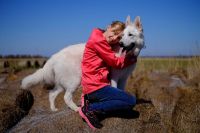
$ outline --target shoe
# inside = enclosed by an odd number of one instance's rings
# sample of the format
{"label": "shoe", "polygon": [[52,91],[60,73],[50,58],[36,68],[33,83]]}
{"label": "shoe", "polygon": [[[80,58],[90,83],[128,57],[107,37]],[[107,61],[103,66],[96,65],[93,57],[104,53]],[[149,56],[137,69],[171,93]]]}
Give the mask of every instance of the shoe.
{"label": "shoe", "polygon": [[84,119],[89,126],[90,128],[94,129],[98,128],[102,128],[103,126],[99,121],[94,113],[95,112],[89,111],[88,112],[86,106],[84,106],[80,108],[79,111],[80,116]]}

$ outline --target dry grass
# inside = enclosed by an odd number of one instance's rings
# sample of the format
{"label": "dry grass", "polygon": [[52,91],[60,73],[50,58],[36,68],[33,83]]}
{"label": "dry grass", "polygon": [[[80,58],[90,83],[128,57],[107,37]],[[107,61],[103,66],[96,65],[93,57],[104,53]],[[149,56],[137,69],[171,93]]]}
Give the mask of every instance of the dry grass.
{"label": "dry grass", "polygon": [[[12,127],[20,121],[24,116],[28,114],[29,111],[33,104],[33,96],[31,92],[29,91],[19,91],[16,98],[15,103],[9,103],[6,101],[7,103],[5,104],[4,102],[2,105],[3,100],[1,102],[0,120],[0,132],[5,132],[10,128]],[[3,99],[6,99],[7,97],[5,96],[0,97]]]}
{"label": "dry grass", "polygon": [[[199,57],[194,57],[192,58],[187,58],[181,59],[177,58],[161,59],[140,59],[137,68],[135,72],[129,80],[127,87],[129,91],[135,94],[139,98],[151,100],[156,110],[156,112],[160,114],[161,120],[162,125],[166,132],[196,132],[200,131],[200,120],[199,122],[200,112],[199,108],[200,104],[200,69],[199,64],[200,62]],[[174,82],[172,77],[180,79],[184,85],[180,84],[180,81],[173,85],[175,86],[170,86],[172,82]]]}
{"label": "dry grass", "polygon": [[[138,118],[130,119],[115,117],[108,118],[102,121],[104,127],[96,132],[109,132],[113,133],[118,132],[132,132],[137,133],[146,132],[150,132],[154,133],[159,132],[196,132],[200,131],[200,92],[200,57],[194,57],[192,58],[140,58],[136,69],[130,78],[127,84],[126,90],[130,93],[137,96],[137,98],[151,101],[153,103],[143,103],[135,106],[134,110],[139,111],[140,114]],[[70,110],[65,104],[63,98],[64,93],[60,94],[56,100],[56,105],[60,111],[56,112],[51,112],[49,107],[48,94],[48,90],[41,85],[38,85],[30,89],[34,97],[34,104],[29,113],[24,119],[13,128],[9,132],[33,132],[31,133],[40,132],[92,132],[92,130],[83,122],[78,114]],[[13,74],[7,76],[6,81],[3,85],[2,89],[0,89],[0,94],[5,96],[4,98],[0,98],[0,111],[2,111],[4,107],[10,107],[8,108],[16,107],[16,103],[14,102],[17,96],[15,89],[19,88],[21,79],[36,70],[34,69],[24,70],[14,74],[14,78],[12,78]],[[78,104],[80,104],[81,87],[74,93],[74,101]]]}

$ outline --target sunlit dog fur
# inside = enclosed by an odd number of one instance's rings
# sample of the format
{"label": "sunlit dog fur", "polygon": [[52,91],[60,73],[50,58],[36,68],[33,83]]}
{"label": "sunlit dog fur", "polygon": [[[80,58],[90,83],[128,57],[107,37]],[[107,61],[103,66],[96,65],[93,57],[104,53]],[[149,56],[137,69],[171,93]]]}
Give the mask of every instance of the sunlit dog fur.
{"label": "sunlit dog fur", "polygon": [[[74,111],[78,111],[78,107],[73,101],[72,96],[74,91],[80,86],[81,78],[81,63],[84,50],[85,46],[85,42],[80,44],[72,45],[65,48],[60,51],[52,56],[46,63],[43,68],[39,69],[34,73],[26,77],[22,80],[21,89],[27,89],[36,84],[41,83],[49,84],[55,86],[54,89],[49,91],[49,97],[50,107],[53,112],[59,110],[55,106],[54,101],[58,94],[65,90],[64,100],[67,105]],[[122,49],[133,52],[134,55],[137,56],[139,55],[140,51],[144,46],[144,39],[142,25],[140,19],[140,17],[136,17],[134,22],[131,22],[129,15],[126,21],[126,27],[123,34],[122,38],[120,41],[122,47],[120,50],[116,51],[116,55],[120,57]],[[124,69],[112,69],[111,76],[111,85],[118,88],[123,89],[125,88],[126,81],[128,77],[132,72],[137,64],[134,64]]]}

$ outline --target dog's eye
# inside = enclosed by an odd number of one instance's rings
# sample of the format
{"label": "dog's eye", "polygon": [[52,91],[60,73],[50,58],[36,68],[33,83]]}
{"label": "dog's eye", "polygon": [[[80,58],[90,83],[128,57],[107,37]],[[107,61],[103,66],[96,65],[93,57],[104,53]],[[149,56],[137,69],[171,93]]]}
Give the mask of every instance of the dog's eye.
{"label": "dog's eye", "polygon": [[129,33],[128,36],[133,36],[133,34]]}

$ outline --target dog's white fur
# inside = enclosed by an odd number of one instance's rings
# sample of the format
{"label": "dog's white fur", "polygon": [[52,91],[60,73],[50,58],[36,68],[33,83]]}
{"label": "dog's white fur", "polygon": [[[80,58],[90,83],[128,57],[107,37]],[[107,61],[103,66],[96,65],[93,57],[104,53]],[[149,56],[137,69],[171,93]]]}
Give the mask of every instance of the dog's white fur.
{"label": "dog's white fur", "polygon": [[[141,50],[141,49],[145,47],[144,42],[144,38],[142,25],[140,19],[140,17],[136,17],[134,23],[131,22],[130,17],[129,15],[126,20],[126,27],[123,33],[122,40],[121,38],[120,42],[123,46],[123,47],[127,48],[129,47],[133,47],[130,52],[131,52],[136,56],[138,56]],[[112,68],[111,71],[111,85],[120,89],[125,89],[125,86],[128,78],[131,73],[132,73],[136,66],[136,64],[134,64],[122,69],[118,69]],[[120,52],[116,53],[120,56]]]}
{"label": "dog's white fur", "polygon": [[[50,84],[55,86],[53,90],[50,90],[49,95],[50,107],[52,111],[56,111],[59,110],[55,107],[54,103],[55,99],[59,93],[65,90],[64,100],[65,102],[72,110],[77,111],[79,109],[75,103],[73,102],[72,97],[73,92],[80,86],[81,76],[81,63],[84,50],[85,46],[85,43],[81,43],[83,44],[78,44],[69,46],[63,49],[57,53],[52,56],[46,63],[43,68],[42,68],[38,70],[34,73],[26,77],[22,80],[21,88],[26,89],[41,82],[46,84]],[[130,46],[134,44],[135,45],[132,51],[137,57],[144,44],[144,39],[142,30],[142,26],[140,21],[140,17],[136,17],[134,23],[130,22],[130,18],[128,15],[126,22],[126,28],[125,28],[123,36],[120,42],[125,48]],[[125,84],[128,77],[131,74],[135,67],[135,64],[132,65],[126,68],[118,70],[117,69],[113,69],[111,73],[111,85],[118,88],[123,89],[125,88]],[[116,53],[119,57],[121,53],[121,50]]]}

